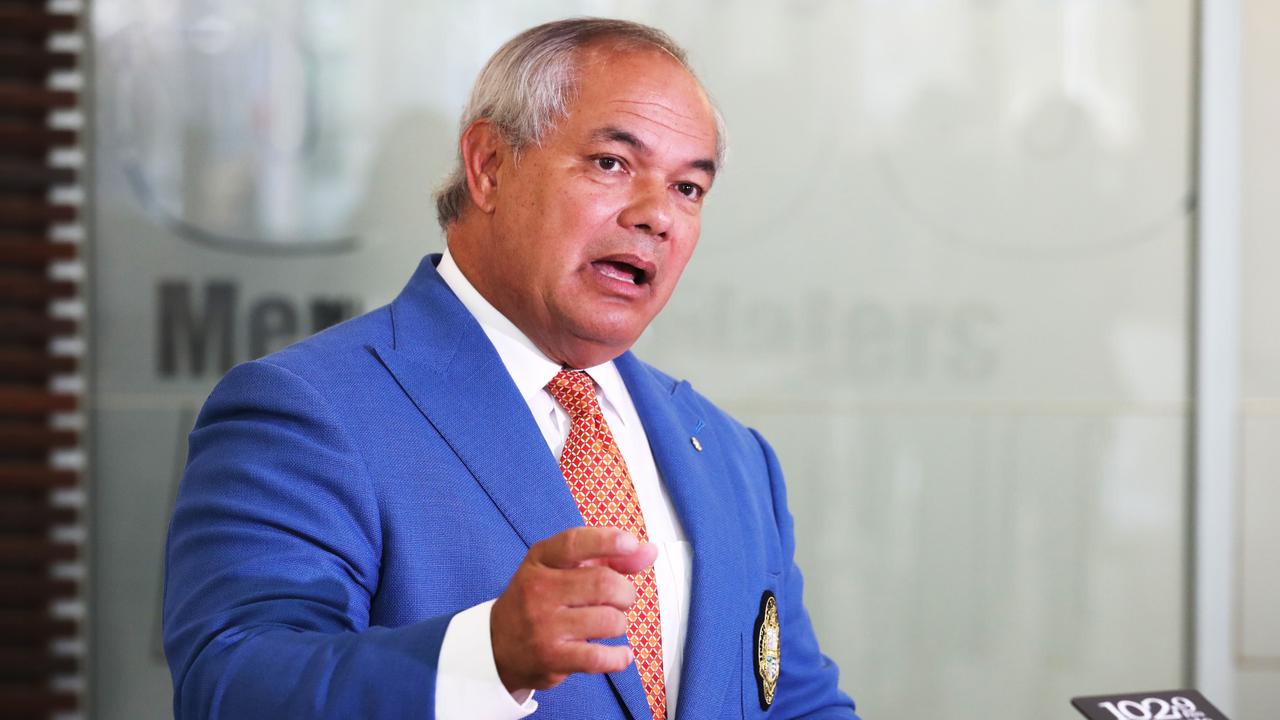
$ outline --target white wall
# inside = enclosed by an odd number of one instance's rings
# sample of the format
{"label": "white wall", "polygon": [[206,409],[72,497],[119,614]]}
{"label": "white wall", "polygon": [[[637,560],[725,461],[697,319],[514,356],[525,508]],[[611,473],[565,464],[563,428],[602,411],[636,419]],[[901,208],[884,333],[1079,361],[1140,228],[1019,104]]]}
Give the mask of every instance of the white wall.
{"label": "white wall", "polygon": [[1243,124],[1243,305],[1240,466],[1239,597],[1234,643],[1239,700],[1239,717],[1246,719],[1274,717],[1280,710],[1280,521],[1280,372],[1280,232],[1280,213],[1276,213],[1280,190],[1280,145],[1275,138],[1280,125],[1280,95],[1275,78],[1280,67],[1280,5],[1268,0],[1244,0]]}

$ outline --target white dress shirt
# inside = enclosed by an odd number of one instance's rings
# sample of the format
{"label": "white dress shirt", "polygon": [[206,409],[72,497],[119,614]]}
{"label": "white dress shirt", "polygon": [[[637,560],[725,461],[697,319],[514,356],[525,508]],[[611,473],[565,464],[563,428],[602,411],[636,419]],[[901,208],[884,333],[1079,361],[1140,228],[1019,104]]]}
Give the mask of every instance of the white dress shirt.
{"label": "white dress shirt", "polygon": [[[659,549],[654,565],[661,617],[664,669],[669,717],[677,707],[691,584],[692,550],[657,471],[647,437],[622,378],[612,362],[584,369],[595,382],[598,400],[628,468],[645,521],[649,541]],[[442,642],[436,680],[436,717],[440,720],[516,720],[538,709],[531,690],[508,693],[498,676],[490,636],[491,600],[458,613],[449,624]],[[495,309],[467,280],[446,250],[437,268],[441,277],[479,324],[495,348],[540,429],[551,453],[558,459],[570,429],[570,417],[544,388],[562,367],[545,356],[512,322]]]}

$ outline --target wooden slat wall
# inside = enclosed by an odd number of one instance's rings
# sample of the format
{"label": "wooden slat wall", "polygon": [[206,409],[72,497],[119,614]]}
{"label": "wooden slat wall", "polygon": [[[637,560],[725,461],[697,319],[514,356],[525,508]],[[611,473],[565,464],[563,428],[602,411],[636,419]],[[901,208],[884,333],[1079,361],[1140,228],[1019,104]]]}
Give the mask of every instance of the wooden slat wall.
{"label": "wooden slat wall", "polygon": [[83,470],[79,334],[82,319],[80,250],[83,239],[80,202],[81,135],[80,58],[82,17],[88,18],[85,3],[36,0],[0,0],[0,718],[73,717],[81,711],[83,686],[82,518]]}

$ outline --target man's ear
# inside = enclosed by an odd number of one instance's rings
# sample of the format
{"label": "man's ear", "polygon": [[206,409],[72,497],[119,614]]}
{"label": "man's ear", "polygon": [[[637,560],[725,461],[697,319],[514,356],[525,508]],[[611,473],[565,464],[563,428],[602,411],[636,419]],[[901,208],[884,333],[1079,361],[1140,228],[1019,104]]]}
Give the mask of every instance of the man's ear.
{"label": "man's ear", "polygon": [[462,134],[460,140],[460,150],[470,196],[473,204],[481,211],[488,214],[493,212],[498,182],[498,172],[502,165],[504,158],[509,155],[509,147],[498,130],[490,120],[480,118],[468,126]]}

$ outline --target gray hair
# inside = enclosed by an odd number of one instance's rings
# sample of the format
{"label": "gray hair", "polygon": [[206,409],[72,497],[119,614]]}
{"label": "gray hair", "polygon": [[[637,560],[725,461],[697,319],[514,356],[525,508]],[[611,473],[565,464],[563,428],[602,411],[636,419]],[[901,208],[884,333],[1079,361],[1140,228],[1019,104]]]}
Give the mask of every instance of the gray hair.
{"label": "gray hair", "polygon": [[[597,18],[575,18],[546,23],[522,32],[499,48],[481,71],[461,118],[460,133],[480,118],[490,120],[517,155],[521,148],[538,144],[566,112],[574,89],[577,51],[593,42],[608,41],[620,50],[651,48],[666,52],[692,74],[685,51],[660,29],[629,21]],[[470,198],[460,150],[455,167],[435,195],[438,222],[442,228],[459,219]],[[726,140],[722,115],[713,105],[716,128],[716,160],[718,166],[723,164]]]}

